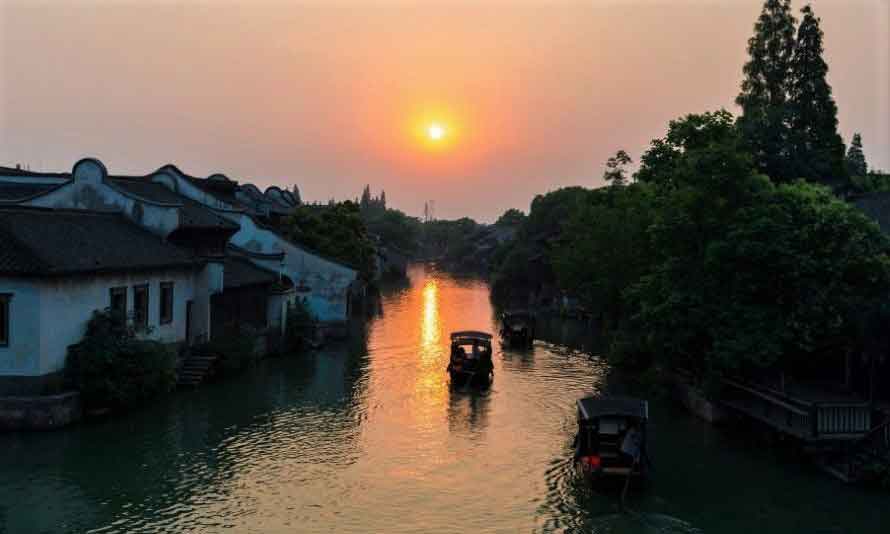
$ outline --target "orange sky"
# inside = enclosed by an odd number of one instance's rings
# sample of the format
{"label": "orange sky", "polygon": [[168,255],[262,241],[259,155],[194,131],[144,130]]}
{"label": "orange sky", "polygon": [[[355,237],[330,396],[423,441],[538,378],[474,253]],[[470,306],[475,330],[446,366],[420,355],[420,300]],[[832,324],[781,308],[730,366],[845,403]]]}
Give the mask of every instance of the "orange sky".
{"label": "orange sky", "polygon": [[[298,183],[306,199],[355,198],[366,182],[386,190],[390,204],[418,216],[426,199],[435,199],[438,217],[470,216],[489,221],[510,206],[526,209],[534,194],[570,184],[599,185],[604,159],[622,147],[636,159],[652,138],[663,135],[668,120],[683,114],[725,107],[733,111],[748,39],[762,0],[592,0],[573,2],[442,1],[228,2],[107,1],[86,3],[0,1],[0,164],[28,163],[34,169],[65,170],[86,154],[101,158],[113,173],[145,173],[169,162],[200,177],[216,172],[265,185]],[[890,12],[886,0],[813,0],[814,9],[823,20],[831,81],[839,104],[842,135],[862,131],[870,165],[890,169]],[[446,146],[435,149],[419,141],[415,129],[428,120],[442,121],[448,131]]]}

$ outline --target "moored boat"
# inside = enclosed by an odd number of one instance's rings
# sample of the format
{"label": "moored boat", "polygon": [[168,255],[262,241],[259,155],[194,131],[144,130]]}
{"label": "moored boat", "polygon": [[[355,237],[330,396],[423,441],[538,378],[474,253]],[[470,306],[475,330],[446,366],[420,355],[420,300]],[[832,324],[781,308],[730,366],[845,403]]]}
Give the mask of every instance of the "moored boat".
{"label": "moored boat", "polygon": [[460,331],[451,333],[451,352],[450,359],[447,369],[453,383],[469,383],[486,384],[490,382],[493,376],[493,372],[491,334],[477,331]]}
{"label": "moored boat", "polygon": [[575,439],[575,467],[580,474],[594,484],[605,484],[611,481],[626,485],[631,480],[642,481],[649,477],[647,443],[648,401],[635,398],[597,397],[589,397],[577,400],[577,409],[578,433]]}
{"label": "moored boat", "polygon": [[513,347],[528,347],[532,345],[535,336],[536,322],[536,318],[534,313],[526,310],[510,310],[502,313],[501,318],[501,327],[500,334],[503,341]]}

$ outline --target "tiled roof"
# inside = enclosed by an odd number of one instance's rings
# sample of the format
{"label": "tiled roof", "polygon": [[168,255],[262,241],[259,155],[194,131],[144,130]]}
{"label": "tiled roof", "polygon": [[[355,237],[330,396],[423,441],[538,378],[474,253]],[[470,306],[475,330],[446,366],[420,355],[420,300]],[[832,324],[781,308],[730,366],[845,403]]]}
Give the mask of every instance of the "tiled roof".
{"label": "tiled roof", "polygon": [[277,282],[279,278],[278,274],[257,266],[248,259],[236,256],[227,255],[225,259],[224,268],[224,288],[228,289],[231,288],[264,284],[273,284]]}
{"label": "tiled roof", "polygon": [[118,213],[0,206],[0,273],[21,275],[42,275],[151,269],[194,265],[199,261],[188,251],[171,244],[130,222]]}
{"label": "tiled roof", "polygon": [[880,192],[863,195],[853,199],[853,204],[858,207],[870,217],[876,221],[885,233],[890,233],[890,192]]}
{"label": "tiled roof", "polygon": [[25,199],[51,190],[60,186],[57,184],[12,182],[0,181],[0,201],[13,201]]}
{"label": "tiled roof", "polygon": [[150,181],[143,178],[111,178],[112,184],[129,193],[147,200],[162,203],[180,205],[180,219],[182,227],[201,228],[219,228],[236,231],[239,229],[239,225],[215,213],[201,204],[171,190],[162,184]]}

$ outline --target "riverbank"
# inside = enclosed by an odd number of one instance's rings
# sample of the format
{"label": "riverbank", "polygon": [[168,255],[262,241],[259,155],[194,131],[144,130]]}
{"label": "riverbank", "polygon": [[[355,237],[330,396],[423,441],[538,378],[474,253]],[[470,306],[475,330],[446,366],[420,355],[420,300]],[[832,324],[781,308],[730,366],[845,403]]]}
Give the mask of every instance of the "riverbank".
{"label": "riverbank", "polygon": [[199,531],[328,532],[537,531],[707,533],[732,534],[830,531],[876,534],[890,521],[884,497],[835,483],[810,465],[765,446],[753,437],[728,433],[693,417],[666,398],[650,402],[653,484],[649,492],[631,495],[628,514],[619,514],[616,501],[579,486],[570,468],[576,399],[612,388],[611,367],[601,357],[601,341],[581,322],[546,318],[539,326],[540,338],[531,350],[513,351],[496,346],[494,384],[483,393],[450,389],[446,373],[448,332],[469,326],[493,331],[497,324],[485,281],[412,267],[410,284],[382,288],[381,310],[344,340],[296,358],[267,358],[240,376],[159,401],[125,417],[96,420],[51,433],[0,434],[0,502],[16,503],[0,512],[0,531],[21,534],[63,531],[142,532]]}

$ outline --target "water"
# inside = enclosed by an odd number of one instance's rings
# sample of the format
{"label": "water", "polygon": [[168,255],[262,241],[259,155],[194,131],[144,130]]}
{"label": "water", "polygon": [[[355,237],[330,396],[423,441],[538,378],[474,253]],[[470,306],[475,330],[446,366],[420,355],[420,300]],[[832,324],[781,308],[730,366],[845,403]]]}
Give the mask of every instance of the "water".
{"label": "water", "polygon": [[555,321],[541,325],[544,340],[528,351],[502,351],[496,343],[494,383],[486,393],[450,389],[446,372],[449,331],[467,328],[496,330],[486,284],[472,279],[457,279],[416,266],[410,272],[411,284],[385,289],[380,314],[358,329],[352,342],[313,354],[266,361],[245,376],[181,394],[127,417],[95,422],[52,433],[0,435],[0,532],[483,532],[705,533],[851,533],[888,532],[890,497],[846,487],[756,441],[725,434],[658,400],[652,404],[652,445],[656,479],[649,492],[631,496],[628,513],[619,513],[615,497],[591,492],[573,477],[569,468],[575,398],[611,387],[607,366],[597,357],[596,342],[577,324]]}

